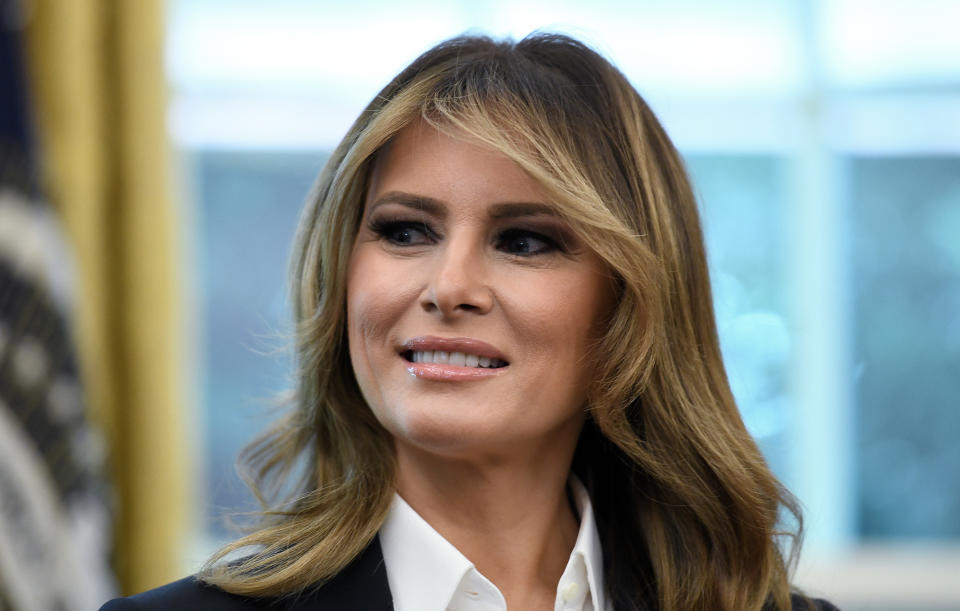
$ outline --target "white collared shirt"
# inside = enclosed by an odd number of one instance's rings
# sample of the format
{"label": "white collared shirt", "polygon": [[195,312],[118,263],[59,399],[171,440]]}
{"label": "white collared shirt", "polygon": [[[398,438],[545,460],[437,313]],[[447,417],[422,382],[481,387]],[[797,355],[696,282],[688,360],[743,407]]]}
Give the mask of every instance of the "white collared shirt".
{"label": "white collared shirt", "polygon": [[[435,530],[399,496],[395,497],[379,535],[395,611],[507,611],[506,602],[500,590],[476,569],[472,562]],[[555,611],[608,611],[604,589],[601,546],[588,493],[576,477],[571,477],[570,484],[580,517],[580,527],[576,542],[557,587]]]}

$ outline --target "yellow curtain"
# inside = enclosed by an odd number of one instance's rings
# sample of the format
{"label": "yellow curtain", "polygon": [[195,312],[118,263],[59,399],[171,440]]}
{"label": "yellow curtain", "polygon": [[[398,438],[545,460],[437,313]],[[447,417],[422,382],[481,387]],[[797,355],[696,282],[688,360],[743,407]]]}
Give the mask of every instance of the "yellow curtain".
{"label": "yellow curtain", "polygon": [[117,498],[115,567],[125,594],[155,586],[179,576],[188,514],[188,460],[183,423],[181,304],[178,280],[177,215],[171,197],[169,150],[165,126],[165,83],[163,64],[163,0],[35,0],[27,2],[27,50],[48,195],[60,212],[77,259],[75,327],[91,415],[101,425],[110,444],[111,467]]}

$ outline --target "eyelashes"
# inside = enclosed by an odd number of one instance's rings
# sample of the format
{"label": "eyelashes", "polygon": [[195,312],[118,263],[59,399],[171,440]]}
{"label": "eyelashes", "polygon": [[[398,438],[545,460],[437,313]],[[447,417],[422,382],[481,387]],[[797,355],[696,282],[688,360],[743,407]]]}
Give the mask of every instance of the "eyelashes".
{"label": "eyelashes", "polygon": [[370,230],[379,237],[397,246],[412,246],[435,243],[437,238],[433,231],[424,223],[420,222],[388,219],[374,219],[369,224]]}
{"label": "eyelashes", "polygon": [[519,256],[530,256],[538,254],[544,254],[555,251],[560,250],[558,242],[540,233],[524,229],[510,228],[497,235],[496,246],[498,250]]}
{"label": "eyelashes", "polygon": [[[554,237],[543,232],[521,227],[510,227],[496,232],[493,241],[494,247],[499,251],[518,257],[531,257],[556,252],[566,253],[565,240],[561,237]],[[368,225],[369,229],[381,239],[396,247],[411,247],[435,244],[441,240],[441,236],[424,222],[400,219],[380,218],[371,220]]]}

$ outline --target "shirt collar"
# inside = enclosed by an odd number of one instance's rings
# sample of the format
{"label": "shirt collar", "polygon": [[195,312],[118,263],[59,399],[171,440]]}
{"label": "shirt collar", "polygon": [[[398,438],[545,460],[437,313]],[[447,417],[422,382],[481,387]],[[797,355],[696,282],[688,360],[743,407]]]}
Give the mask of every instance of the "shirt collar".
{"label": "shirt collar", "polygon": [[395,494],[386,520],[379,533],[380,541],[395,611],[443,611],[453,598],[461,581],[473,568],[473,564],[408,505],[399,495]]}
{"label": "shirt collar", "polygon": [[[505,608],[502,595],[494,585],[475,569],[474,564],[435,530],[396,493],[386,520],[379,533],[390,590],[393,598],[395,611],[443,611],[456,601],[463,602],[466,608],[491,604]],[[557,600],[582,601],[589,592],[592,600],[592,608],[598,611],[606,610],[603,575],[602,552],[591,502],[584,485],[572,475],[569,483],[580,518],[580,526],[576,542],[558,585]]]}
{"label": "shirt collar", "polygon": [[[606,611],[605,585],[603,567],[602,549],[591,501],[585,487],[576,476],[571,475],[569,483],[580,518],[580,530],[564,575],[566,576],[576,558],[580,556],[585,566],[587,581],[593,604],[593,608],[597,611]],[[561,576],[560,587],[562,592],[565,582]]]}

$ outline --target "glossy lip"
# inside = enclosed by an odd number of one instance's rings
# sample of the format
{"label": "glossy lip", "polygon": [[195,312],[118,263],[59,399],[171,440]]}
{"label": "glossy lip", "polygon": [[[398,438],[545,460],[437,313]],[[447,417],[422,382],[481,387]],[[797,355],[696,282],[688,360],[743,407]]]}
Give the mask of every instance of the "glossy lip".
{"label": "glossy lip", "polygon": [[446,338],[430,336],[413,337],[398,348],[401,357],[406,351],[416,351],[439,350],[449,352],[461,352],[489,358],[495,358],[508,363],[508,365],[497,368],[476,368],[434,363],[416,363],[405,361],[407,371],[415,377],[435,381],[469,381],[493,378],[502,375],[509,369],[509,362],[499,350],[487,343],[476,339],[463,337],[453,338]]}

